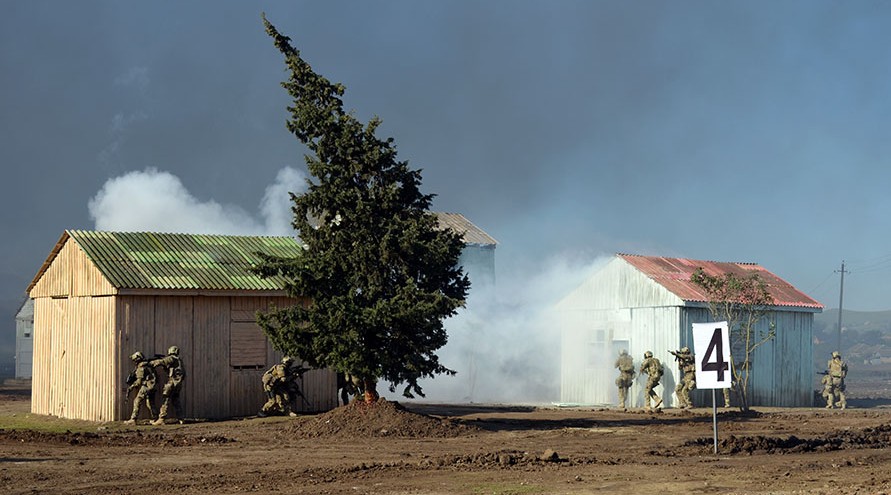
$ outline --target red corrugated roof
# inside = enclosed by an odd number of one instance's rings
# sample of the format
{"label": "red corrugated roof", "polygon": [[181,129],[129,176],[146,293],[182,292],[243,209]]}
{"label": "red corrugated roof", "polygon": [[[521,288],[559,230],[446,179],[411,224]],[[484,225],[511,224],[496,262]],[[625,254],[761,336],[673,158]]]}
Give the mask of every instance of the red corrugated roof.
{"label": "red corrugated roof", "polygon": [[690,281],[690,277],[698,268],[702,268],[708,275],[715,276],[730,273],[740,276],[747,276],[755,271],[767,285],[769,293],[773,296],[775,306],[789,306],[822,309],[823,305],[808,296],[781,278],[756,263],[721,262],[625,254],[618,254],[618,256],[685,301],[694,302],[707,302],[707,296],[697,285]]}

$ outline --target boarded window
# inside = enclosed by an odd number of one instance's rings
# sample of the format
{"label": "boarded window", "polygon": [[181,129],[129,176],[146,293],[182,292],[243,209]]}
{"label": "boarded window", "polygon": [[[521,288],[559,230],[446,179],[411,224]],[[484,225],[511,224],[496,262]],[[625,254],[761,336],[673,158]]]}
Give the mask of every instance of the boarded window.
{"label": "boarded window", "polygon": [[266,365],[266,351],[267,349],[266,338],[261,329],[255,322],[242,322],[232,321],[231,326],[230,355],[230,365],[234,368],[244,369],[245,368],[259,368]]}

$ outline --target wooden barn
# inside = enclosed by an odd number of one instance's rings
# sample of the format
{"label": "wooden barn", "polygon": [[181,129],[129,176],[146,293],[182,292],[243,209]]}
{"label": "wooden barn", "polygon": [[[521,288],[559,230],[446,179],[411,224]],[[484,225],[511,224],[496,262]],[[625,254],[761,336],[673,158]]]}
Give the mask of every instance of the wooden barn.
{"label": "wooden barn", "polygon": [[[131,410],[125,380],[134,366],[127,356],[138,350],[149,356],[165,353],[170,345],[179,346],[186,373],[182,398],[184,418],[217,418],[255,415],[265,400],[261,379],[263,372],[281,359],[255,321],[257,310],[306,302],[286,297],[281,279],[261,279],[247,270],[258,261],[255,252],[294,257],[302,248],[292,237],[273,237],[107,232],[71,230],[65,231],[27,289],[34,302],[34,333],[32,393],[32,413],[98,421],[127,419]],[[304,374],[302,385],[307,401],[297,399],[298,411],[322,411],[337,407],[336,380],[333,371],[313,370]]]}
{"label": "wooden barn", "polygon": [[[561,321],[561,401],[565,403],[596,404],[617,404],[615,361],[620,351],[625,348],[633,356],[637,370],[647,350],[664,363],[665,371],[658,393],[669,407],[678,404],[674,392],[679,376],[675,360],[668,351],[687,346],[693,349],[692,324],[712,321],[703,291],[689,280],[696,268],[702,267],[709,275],[732,273],[742,276],[755,272],[766,282],[774,303],[767,318],[760,321],[765,331],[770,321],[775,324],[776,337],[754,351],[749,382],[750,405],[793,407],[813,405],[813,315],[822,311],[822,305],[758,264],[703,261],[675,258],[619,254],[558,304]],[[630,407],[642,407],[645,378],[637,376],[630,394]],[[711,405],[711,395],[709,391],[694,391],[693,400],[697,406]]]}

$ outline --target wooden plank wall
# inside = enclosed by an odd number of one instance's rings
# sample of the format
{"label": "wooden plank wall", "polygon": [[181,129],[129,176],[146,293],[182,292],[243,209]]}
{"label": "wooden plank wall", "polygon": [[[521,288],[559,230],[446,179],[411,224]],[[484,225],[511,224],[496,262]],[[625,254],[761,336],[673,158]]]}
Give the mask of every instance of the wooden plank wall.
{"label": "wooden plank wall", "polygon": [[[128,419],[132,410],[132,402],[128,398],[124,390],[126,386],[126,378],[133,368],[133,363],[128,357],[138,350],[148,358],[162,351],[155,348],[155,308],[156,298],[143,296],[118,296],[117,301],[116,336],[117,344],[115,348],[116,378],[117,383],[113,390],[118,394],[115,403],[115,420]],[[142,418],[147,417],[147,413],[143,412]],[[160,393],[156,399],[160,400]]]}
{"label": "wooden plank wall", "polygon": [[230,389],[231,379],[228,364],[230,330],[229,325],[230,297],[195,297],[193,304],[194,309],[192,347],[192,351],[188,358],[192,363],[191,374],[187,375],[184,390],[188,388],[188,402],[192,404],[193,414],[199,417],[218,418],[231,416],[231,394],[227,393]]}
{"label": "wooden plank wall", "polygon": [[[193,341],[195,327],[194,322],[194,297],[182,296],[155,296],[155,304],[154,353],[166,355],[169,346],[178,346],[180,350],[179,354],[185,374],[185,378],[180,395],[180,406],[183,411],[176,411],[179,416],[188,418],[197,417],[205,417],[205,404],[199,404],[195,399],[196,391],[202,387],[210,386],[210,384],[195,381],[195,373],[196,365]],[[158,378],[159,404],[161,399],[160,392],[168,379],[163,370],[158,368]],[[212,363],[200,363],[199,366],[212,366]]]}
{"label": "wooden plank wall", "polygon": [[113,349],[114,301],[112,297],[75,297],[71,298],[40,298],[35,300],[35,328],[40,329],[35,334],[35,369],[36,380],[32,381],[32,413],[47,414],[67,418],[105,421],[114,419],[114,384]]}
{"label": "wooden plank wall", "polygon": [[33,353],[34,363],[32,375],[31,413],[48,415],[52,414],[51,401],[52,390],[51,381],[53,374],[54,362],[51,358],[53,354],[53,342],[54,326],[59,325],[58,318],[64,317],[64,312],[57,310],[57,300],[47,297],[42,297],[34,300],[34,323],[35,333]]}
{"label": "wooden plank wall", "polygon": [[[283,297],[232,297],[232,325],[250,323],[256,328],[258,337],[264,341],[266,349],[266,360],[260,370],[232,369],[231,390],[234,416],[255,415],[266,399],[262,386],[262,374],[268,369],[281,361],[283,354],[274,349],[255,321],[257,310],[266,311],[273,307],[281,308],[295,304],[294,299]],[[336,379],[336,374],[329,370],[313,370],[305,373],[301,381],[301,388],[307,400],[296,398],[294,409],[298,412],[317,412],[330,410],[338,406]],[[232,353],[238,353],[237,343],[233,342]],[[232,362],[240,363],[239,358]]]}
{"label": "wooden plank wall", "polygon": [[[265,399],[260,378],[264,371],[281,360],[281,353],[274,350],[258,327],[257,335],[263,340],[266,351],[265,361],[252,369],[236,369],[231,365],[230,332],[234,317],[241,318],[273,303],[283,306],[292,300],[285,298],[185,296],[100,296],[102,297],[41,298],[35,299],[35,359],[32,412],[63,417],[101,421],[128,419],[133,404],[126,394],[126,377],[134,367],[128,356],[139,350],[150,359],[156,354],[165,354],[171,344],[179,347],[186,374],[181,400],[183,417],[216,418],[256,414]],[[312,370],[303,376],[303,389],[308,401],[297,401],[297,411],[324,411],[338,406],[335,374],[327,370]],[[160,375],[156,408],[166,377]]]}
{"label": "wooden plank wall", "polygon": [[75,242],[69,239],[62,248],[59,253],[29,293],[31,298],[46,297],[108,295],[116,293],[116,289],[108,282]]}
{"label": "wooden plank wall", "polygon": [[[293,303],[293,299],[282,297],[229,296],[225,297],[201,296],[121,296],[119,306],[118,330],[120,343],[118,380],[122,383],[132,368],[129,355],[138,350],[149,356],[165,353],[170,345],[178,345],[186,373],[181,399],[184,417],[213,418],[248,416],[256,414],[265,400],[261,378],[264,371],[281,360],[281,353],[274,350],[255,321],[257,310],[269,308],[271,303],[281,307]],[[314,370],[303,375],[304,392],[310,405],[303,401],[297,403],[297,411],[325,411],[337,406],[336,375],[328,370]],[[239,349],[240,342],[233,340],[233,328],[240,328],[243,340],[252,333],[243,330],[255,328],[254,337],[266,351],[264,356],[249,356],[251,363],[247,363]],[[127,418],[133,404],[121,392],[116,413],[119,420]],[[160,377],[158,387],[159,393],[166,377]]]}

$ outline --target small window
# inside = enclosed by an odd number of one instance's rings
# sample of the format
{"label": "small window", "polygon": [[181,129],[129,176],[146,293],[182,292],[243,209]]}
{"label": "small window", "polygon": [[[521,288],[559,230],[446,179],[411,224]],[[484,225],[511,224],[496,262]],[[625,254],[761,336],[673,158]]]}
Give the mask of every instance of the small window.
{"label": "small window", "polygon": [[31,333],[29,332],[25,332],[23,335],[24,338],[29,338],[31,337]]}

